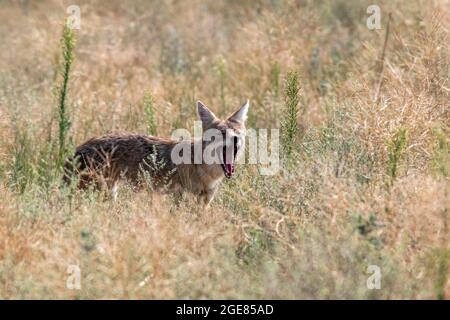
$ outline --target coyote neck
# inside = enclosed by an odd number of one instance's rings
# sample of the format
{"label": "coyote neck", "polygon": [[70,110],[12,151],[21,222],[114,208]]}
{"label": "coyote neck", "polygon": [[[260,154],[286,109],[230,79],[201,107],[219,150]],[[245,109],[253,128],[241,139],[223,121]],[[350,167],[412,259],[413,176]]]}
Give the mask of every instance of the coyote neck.
{"label": "coyote neck", "polygon": [[[202,163],[194,163],[194,156],[195,148],[202,141],[193,141],[190,142],[191,158],[191,164],[182,164],[176,165],[175,181],[173,182],[183,188],[188,188],[193,192],[199,194],[207,193],[217,188],[224,176],[223,171],[220,164],[207,164],[202,161]],[[201,153],[203,154],[204,149],[202,146]]]}

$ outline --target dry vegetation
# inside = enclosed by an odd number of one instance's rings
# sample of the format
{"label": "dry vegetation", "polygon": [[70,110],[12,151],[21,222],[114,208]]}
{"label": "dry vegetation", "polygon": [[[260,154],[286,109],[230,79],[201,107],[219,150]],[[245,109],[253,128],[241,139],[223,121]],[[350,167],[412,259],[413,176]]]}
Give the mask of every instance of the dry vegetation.
{"label": "dry vegetation", "polygon": [[[402,0],[394,1],[267,1],[4,1],[0,2],[0,279],[0,298],[359,298],[449,298],[450,117],[449,96],[449,1]],[[75,57],[68,86],[67,107],[70,123],[67,141],[69,148],[92,136],[113,131],[146,132],[150,125],[159,135],[168,136],[175,127],[191,128],[196,116],[193,102],[199,98],[223,116],[250,98],[250,128],[279,128],[285,106],[285,76],[292,71],[299,73],[300,97],[297,130],[291,156],[283,160],[283,170],[275,176],[259,176],[257,166],[241,166],[235,179],[225,182],[210,209],[204,210],[188,199],[178,209],[169,196],[124,190],[116,203],[105,201],[98,192],[79,193],[59,187],[61,175],[57,169],[58,149],[58,100],[62,61],[60,37],[67,6],[76,2],[81,8],[81,29],[76,32]],[[366,7],[376,2],[382,9],[382,30],[368,30]],[[66,288],[68,265],[78,265],[82,271],[81,291]],[[378,265],[382,272],[381,290],[367,290],[367,266]],[[383,71],[380,78],[380,57],[384,41],[388,12],[393,12]],[[381,78],[379,101],[373,102]],[[152,109],[148,105],[148,92],[152,95]]]}

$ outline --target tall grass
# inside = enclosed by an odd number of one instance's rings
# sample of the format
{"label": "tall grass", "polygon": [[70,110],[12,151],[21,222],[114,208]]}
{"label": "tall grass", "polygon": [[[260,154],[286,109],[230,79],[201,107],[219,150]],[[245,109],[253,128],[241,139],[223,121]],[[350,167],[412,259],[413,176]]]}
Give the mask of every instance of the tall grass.
{"label": "tall grass", "polygon": [[434,131],[435,139],[435,145],[433,149],[433,153],[432,157],[431,166],[432,170],[439,176],[446,178],[448,178],[450,174],[450,159],[449,136],[447,129],[447,135],[445,129],[436,128],[432,131]]}
{"label": "tall grass", "polygon": [[281,137],[283,152],[285,156],[289,158],[292,154],[293,150],[294,149],[298,131],[299,131],[298,120],[299,106],[298,106],[300,98],[299,91],[300,89],[298,72],[294,71],[290,71],[287,75],[285,83],[285,106],[283,112],[283,117],[281,125]]}
{"label": "tall grass", "polygon": [[32,143],[30,140],[29,133],[26,129],[22,131],[17,131],[14,138],[15,138],[11,153],[13,156],[13,161],[12,165],[10,169],[10,178],[11,186],[19,192],[19,193],[23,193],[32,181],[34,174],[34,169],[32,163],[32,155],[34,151],[32,147]]}
{"label": "tall grass", "polygon": [[157,127],[155,118],[154,103],[153,97],[151,92],[149,91],[148,90],[143,99],[143,104],[145,115],[147,129],[147,133],[150,135],[154,135],[154,137],[157,133]]}
{"label": "tall grass", "polygon": [[67,24],[65,23],[61,40],[62,57],[63,57],[61,69],[61,83],[59,87],[58,107],[59,123],[58,141],[59,145],[58,158],[58,167],[62,167],[67,154],[67,138],[71,123],[68,113],[68,105],[67,100],[69,79],[74,56],[75,37],[73,29]]}
{"label": "tall grass", "polygon": [[447,298],[446,291],[446,286],[449,275],[448,277],[450,262],[450,251],[448,247],[443,247],[435,251],[435,260],[437,264],[436,269],[436,276],[435,285],[436,299],[443,300]]}
{"label": "tall grass", "polygon": [[401,159],[406,147],[407,137],[407,130],[404,128],[399,128],[388,143],[388,157],[387,172],[389,179],[391,185],[397,177]]}

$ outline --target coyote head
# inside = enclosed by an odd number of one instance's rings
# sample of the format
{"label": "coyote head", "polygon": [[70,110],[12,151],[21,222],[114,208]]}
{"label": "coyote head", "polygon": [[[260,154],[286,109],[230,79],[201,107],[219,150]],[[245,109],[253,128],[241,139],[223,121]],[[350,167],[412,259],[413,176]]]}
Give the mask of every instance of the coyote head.
{"label": "coyote head", "polygon": [[203,147],[203,162],[209,164],[220,164],[223,170],[225,177],[231,178],[235,172],[235,164],[242,152],[244,143],[245,133],[246,135],[245,126],[249,105],[248,99],[237,111],[224,120],[220,119],[201,102],[197,101],[197,107],[199,116],[202,123],[203,129],[202,143]]}

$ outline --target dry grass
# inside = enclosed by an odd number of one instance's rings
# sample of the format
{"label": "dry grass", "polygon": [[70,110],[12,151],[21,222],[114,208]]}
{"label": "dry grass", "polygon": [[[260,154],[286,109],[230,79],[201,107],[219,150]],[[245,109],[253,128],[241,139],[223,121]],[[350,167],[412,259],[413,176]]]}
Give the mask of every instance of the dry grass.
{"label": "dry grass", "polygon": [[[256,166],[240,166],[236,179],[225,182],[211,208],[205,211],[189,199],[178,209],[168,196],[124,190],[115,205],[95,193],[75,193],[59,188],[60,175],[55,169],[58,133],[58,96],[61,26],[69,1],[3,1],[0,10],[0,190],[0,298],[359,298],[450,298],[449,266],[450,144],[449,70],[450,62],[448,34],[450,11],[447,1],[379,1],[384,25],[389,11],[392,15],[378,100],[373,103],[380,81],[379,62],[386,30],[368,30],[365,23],[368,1],[165,1],[161,4],[144,1],[81,1],[81,28],[76,34],[75,60],[69,85],[68,108],[71,121],[68,143],[77,144],[96,134],[120,130],[145,133],[149,129],[142,101],[149,91],[154,101],[152,112],[159,135],[168,135],[177,127],[191,128],[195,118],[194,101],[200,99],[224,116],[248,97],[252,102],[249,125],[256,128],[279,128],[284,102],[284,80],[288,71],[295,70],[300,76],[299,128],[292,156],[277,176],[260,176]],[[66,288],[68,265],[79,265],[82,274],[81,291]],[[381,290],[367,290],[367,266],[378,265],[382,273]],[[397,137],[402,130],[405,134],[404,147]]]}

